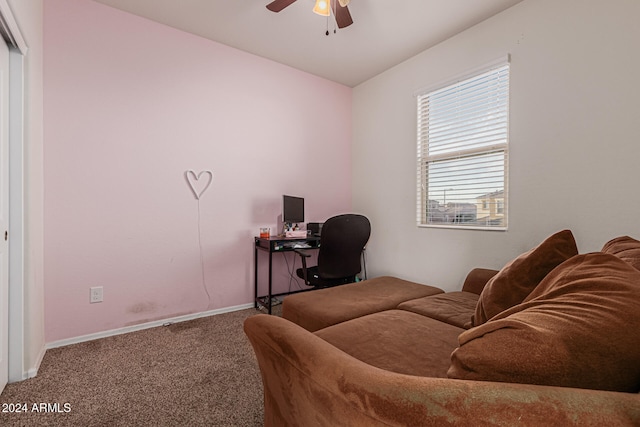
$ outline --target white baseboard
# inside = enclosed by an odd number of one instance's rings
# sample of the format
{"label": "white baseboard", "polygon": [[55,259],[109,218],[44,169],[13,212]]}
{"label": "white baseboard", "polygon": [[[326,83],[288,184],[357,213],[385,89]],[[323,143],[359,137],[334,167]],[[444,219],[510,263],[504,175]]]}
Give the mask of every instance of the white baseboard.
{"label": "white baseboard", "polygon": [[[254,303],[250,303],[241,305],[212,310],[159,320],[106,331],[56,341],[45,344],[45,350],[61,347],[102,338],[138,331],[168,324],[182,322],[199,318],[242,310],[254,307]],[[37,367],[34,373],[30,378],[37,373]],[[45,355],[43,349],[42,357]]]}
{"label": "white baseboard", "polygon": [[24,370],[23,372],[22,379],[18,381],[21,381],[36,377],[39,369],[44,357],[46,350],[46,346],[43,346],[36,359],[35,366],[25,372]]}

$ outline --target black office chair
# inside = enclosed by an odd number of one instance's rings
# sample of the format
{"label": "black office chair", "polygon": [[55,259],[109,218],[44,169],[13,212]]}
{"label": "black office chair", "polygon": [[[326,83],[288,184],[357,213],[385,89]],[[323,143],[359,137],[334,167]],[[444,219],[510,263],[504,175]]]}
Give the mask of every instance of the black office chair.
{"label": "black office chair", "polygon": [[366,244],[370,236],[371,228],[369,220],[364,216],[356,214],[342,214],[329,219],[323,224],[320,240],[320,247],[318,253],[317,266],[307,268],[306,259],[312,255],[302,250],[295,250],[302,258],[302,268],[296,269],[296,274],[305,281],[305,285],[321,288],[356,282],[356,276],[361,270],[361,258]]}

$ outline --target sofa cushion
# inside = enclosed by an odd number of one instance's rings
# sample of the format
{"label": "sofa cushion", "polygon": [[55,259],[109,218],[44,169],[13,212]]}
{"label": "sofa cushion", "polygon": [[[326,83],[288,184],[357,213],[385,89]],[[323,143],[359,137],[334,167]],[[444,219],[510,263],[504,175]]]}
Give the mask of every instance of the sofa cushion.
{"label": "sofa cushion", "polygon": [[622,236],[611,240],[604,245],[601,252],[614,255],[627,262],[640,271],[640,241],[639,241],[628,236]]}
{"label": "sofa cushion", "polygon": [[629,392],[637,392],[640,387],[640,346],[637,341],[640,328],[640,272],[613,255],[594,253],[574,257],[553,270],[527,298],[523,303],[505,311],[484,324],[464,332],[459,337],[460,347],[454,351],[451,357],[452,362],[448,374],[451,378],[538,384]]}
{"label": "sofa cushion", "polygon": [[536,247],[512,260],[507,264],[492,278],[488,281],[481,294],[472,319],[473,326],[480,325],[501,312],[522,302],[547,274],[557,266],[578,253],[574,238],[570,230],[564,230],[550,236]]}
{"label": "sofa cushion", "polygon": [[445,322],[458,327],[466,328],[470,327],[469,320],[474,312],[479,297],[476,293],[461,291],[451,292],[415,299],[402,303],[397,308],[409,311],[428,317]]}
{"label": "sofa cushion", "polygon": [[441,289],[388,276],[383,276],[355,283],[290,295],[283,300],[282,317],[295,323],[312,332],[351,319],[373,313],[394,308],[404,301],[444,292]]}
{"label": "sofa cushion", "polygon": [[457,346],[457,337],[463,329],[429,318],[403,310],[389,310],[361,317],[314,332],[316,335],[348,354],[370,365],[393,372],[411,375],[446,378],[451,353]]}

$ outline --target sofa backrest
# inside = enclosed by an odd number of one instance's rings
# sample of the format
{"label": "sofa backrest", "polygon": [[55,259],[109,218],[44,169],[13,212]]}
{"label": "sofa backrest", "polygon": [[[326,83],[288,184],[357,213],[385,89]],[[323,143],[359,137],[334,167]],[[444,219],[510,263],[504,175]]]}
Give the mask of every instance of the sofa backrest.
{"label": "sofa backrest", "polygon": [[640,270],[640,241],[639,241],[628,236],[622,236],[611,240],[604,245],[601,252],[617,256],[619,258],[630,264],[636,269]]}
{"label": "sofa backrest", "polygon": [[637,342],[637,332],[640,328],[640,271],[623,259],[609,253],[596,252],[572,257],[548,274],[523,302],[501,312],[482,324],[463,332],[458,338],[460,345],[452,355],[452,363],[448,374],[451,378],[561,386],[637,393],[640,389],[640,347]]}
{"label": "sofa backrest", "polygon": [[462,287],[462,291],[469,292],[480,295],[484,287],[489,280],[498,273],[498,270],[489,269],[481,268],[475,268],[469,272]]}

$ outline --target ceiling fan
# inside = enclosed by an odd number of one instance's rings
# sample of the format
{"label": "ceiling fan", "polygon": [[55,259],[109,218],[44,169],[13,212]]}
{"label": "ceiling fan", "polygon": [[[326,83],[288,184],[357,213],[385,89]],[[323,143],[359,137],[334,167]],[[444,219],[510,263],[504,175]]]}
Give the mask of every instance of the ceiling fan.
{"label": "ceiling fan", "polygon": [[[351,0],[327,0],[331,5],[332,10],[335,17],[338,28],[344,28],[352,24],[353,21],[347,6]],[[266,6],[267,9],[274,12],[279,12],[295,2],[297,0],[274,0]]]}

